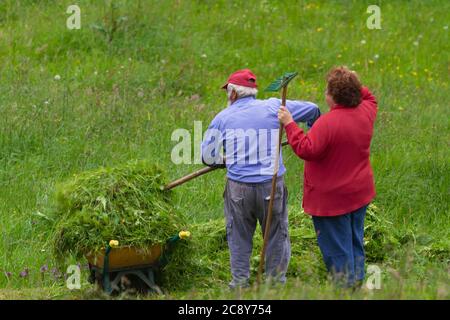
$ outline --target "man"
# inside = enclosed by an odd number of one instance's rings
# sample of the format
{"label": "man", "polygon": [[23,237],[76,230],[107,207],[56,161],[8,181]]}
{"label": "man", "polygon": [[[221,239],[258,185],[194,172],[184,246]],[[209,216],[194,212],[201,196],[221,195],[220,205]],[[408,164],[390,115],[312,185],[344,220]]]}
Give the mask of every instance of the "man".
{"label": "man", "polygon": [[[281,100],[274,98],[263,100],[256,99],[257,89],[256,77],[248,68],[234,72],[222,88],[226,90],[228,99],[228,107],[219,113],[210,124],[202,144],[202,158],[205,165],[227,167],[227,180],[224,196],[224,210],[226,221],[227,240],[229,245],[232,280],[229,284],[231,288],[248,286],[250,274],[250,259],[252,251],[252,240],[258,220],[264,232],[271,189],[271,181],[274,169],[274,162],[278,139],[279,122],[277,115]],[[280,158],[276,190],[273,207],[273,214],[265,261],[266,276],[282,283],[286,282],[286,273],[290,257],[290,242],[288,232],[287,191],[282,177],[286,170]],[[309,128],[320,115],[320,111],[316,105],[310,102],[296,101],[287,101],[286,106],[296,122],[307,122]],[[220,152],[222,148],[225,155],[225,162]]]}

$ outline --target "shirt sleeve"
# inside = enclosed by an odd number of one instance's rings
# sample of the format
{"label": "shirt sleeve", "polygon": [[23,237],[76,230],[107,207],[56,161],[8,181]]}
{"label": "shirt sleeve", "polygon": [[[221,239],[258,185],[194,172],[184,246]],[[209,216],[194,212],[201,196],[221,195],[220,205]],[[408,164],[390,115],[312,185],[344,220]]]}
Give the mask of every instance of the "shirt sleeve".
{"label": "shirt sleeve", "polygon": [[373,95],[367,87],[362,87],[361,92],[362,103],[363,103],[368,106],[368,109],[370,113],[371,119],[374,120],[376,116],[378,109],[376,97]]}
{"label": "shirt sleeve", "polygon": [[[311,102],[306,101],[294,100],[286,100],[286,107],[292,115],[295,122],[303,122],[307,123],[308,128],[311,128],[315,121],[320,117],[321,113],[319,107],[315,104]],[[274,111],[277,115],[278,110],[281,105],[281,99],[271,98],[269,100]]]}
{"label": "shirt sleeve", "polygon": [[211,123],[205,133],[204,138],[201,145],[202,161],[205,165],[212,167],[216,167],[221,168],[225,167],[224,159],[220,152],[223,147],[223,135],[221,131],[221,123],[220,119],[217,115]]}
{"label": "shirt sleeve", "polygon": [[295,122],[303,122],[307,123],[308,128],[311,128],[314,123],[321,115],[320,110],[317,105],[311,102],[306,101],[292,100],[286,100],[286,107],[292,115]]}
{"label": "shirt sleeve", "polygon": [[325,155],[329,142],[329,132],[327,123],[320,118],[307,134],[294,122],[289,123],[285,127],[286,132],[289,144],[290,144],[295,154],[301,158],[308,161],[321,159]]}
{"label": "shirt sleeve", "polygon": [[367,101],[374,105],[375,106],[377,106],[377,102],[375,97],[370,91],[367,87],[362,87],[361,90],[361,96],[363,101]]}

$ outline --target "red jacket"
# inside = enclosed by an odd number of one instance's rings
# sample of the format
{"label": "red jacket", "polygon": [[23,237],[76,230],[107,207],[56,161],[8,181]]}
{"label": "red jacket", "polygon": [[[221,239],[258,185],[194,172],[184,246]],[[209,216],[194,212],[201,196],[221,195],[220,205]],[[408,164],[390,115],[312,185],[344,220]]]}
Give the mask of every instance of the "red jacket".
{"label": "red jacket", "polygon": [[328,113],[319,118],[306,135],[293,121],[285,126],[289,143],[296,154],[301,158],[305,160],[304,181],[303,208],[308,214],[316,216],[333,216],[348,213],[370,203],[375,196],[375,190],[373,174],[369,159],[370,147],[377,110],[377,103],[375,98],[366,87],[362,87],[362,102],[355,108],[348,108],[337,105]]}

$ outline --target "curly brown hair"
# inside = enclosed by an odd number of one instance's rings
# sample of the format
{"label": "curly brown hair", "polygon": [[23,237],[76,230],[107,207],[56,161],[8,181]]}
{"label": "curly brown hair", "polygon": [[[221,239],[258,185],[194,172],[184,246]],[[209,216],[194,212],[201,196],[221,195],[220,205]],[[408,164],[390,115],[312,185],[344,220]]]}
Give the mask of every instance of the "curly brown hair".
{"label": "curly brown hair", "polygon": [[356,107],[360,104],[361,100],[361,89],[362,85],[356,73],[344,66],[335,67],[330,70],[326,78],[327,82],[327,92],[333,99],[335,103],[347,107]]}

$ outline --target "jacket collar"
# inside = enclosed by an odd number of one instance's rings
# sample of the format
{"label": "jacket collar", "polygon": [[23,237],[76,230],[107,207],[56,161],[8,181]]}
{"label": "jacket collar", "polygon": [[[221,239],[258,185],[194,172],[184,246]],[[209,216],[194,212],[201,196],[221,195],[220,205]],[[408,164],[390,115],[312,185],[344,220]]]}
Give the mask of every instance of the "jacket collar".
{"label": "jacket collar", "polygon": [[231,106],[238,106],[249,102],[256,99],[255,96],[245,96],[247,97],[240,98],[230,105]]}
{"label": "jacket collar", "polygon": [[358,106],[356,107],[348,107],[341,105],[337,104],[333,106],[330,111],[336,110],[340,109],[353,110],[357,108],[358,108]]}

